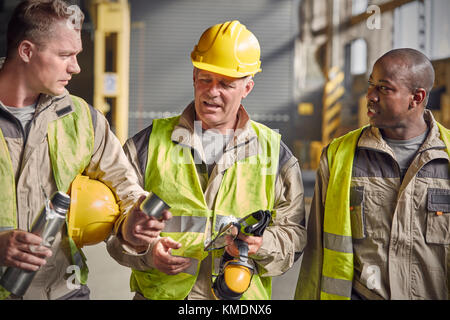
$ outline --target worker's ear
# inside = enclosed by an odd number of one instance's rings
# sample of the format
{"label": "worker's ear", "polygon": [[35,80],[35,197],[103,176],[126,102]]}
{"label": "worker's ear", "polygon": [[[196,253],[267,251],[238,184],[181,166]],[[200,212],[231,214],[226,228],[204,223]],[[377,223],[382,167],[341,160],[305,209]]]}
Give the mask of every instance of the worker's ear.
{"label": "worker's ear", "polygon": [[197,71],[198,69],[194,67],[193,70],[193,84],[195,87],[195,82],[197,74]]}
{"label": "worker's ear", "polygon": [[417,88],[412,94],[412,98],[410,104],[410,109],[413,108],[420,106],[425,101],[426,97],[427,94],[425,89],[421,88]]}
{"label": "worker's ear", "polygon": [[18,49],[18,54],[21,59],[25,62],[27,63],[30,62],[32,56],[35,50],[37,50],[37,48],[35,44],[28,40],[23,40],[19,45],[17,51]]}
{"label": "worker's ear", "polygon": [[246,98],[246,97],[252,90],[254,86],[254,82],[252,77],[251,77],[248,79],[243,80],[246,81],[244,93],[241,99]]}

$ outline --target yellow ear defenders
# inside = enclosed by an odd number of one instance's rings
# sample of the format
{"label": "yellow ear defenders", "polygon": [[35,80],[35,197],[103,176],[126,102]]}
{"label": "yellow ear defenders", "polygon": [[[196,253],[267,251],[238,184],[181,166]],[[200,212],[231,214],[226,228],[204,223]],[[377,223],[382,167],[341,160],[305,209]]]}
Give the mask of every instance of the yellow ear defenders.
{"label": "yellow ear defenders", "polygon": [[239,300],[243,293],[249,288],[254,271],[254,267],[248,263],[248,244],[241,240],[235,238],[235,242],[239,250],[239,258],[233,257],[226,252],[222,255],[219,274],[213,283],[212,291],[216,299],[225,300]]}
{"label": "yellow ear defenders", "polygon": [[[236,258],[230,255],[225,251],[221,258],[219,273],[217,277],[213,278],[212,291],[216,299],[225,300],[239,300],[244,293],[249,288],[255,269],[248,261],[248,243],[237,238],[233,239],[239,251],[239,257]],[[268,226],[271,220],[271,212],[267,210],[259,210],[242,218],[235,222],[231,222],[221,227],[219,232],[215,239],[205,243],[205,251],[215,250],[224,248],[225,238],[227,236],[237,237],[239,233],[252,236],[262,236],[266,227]],[[233,228],[238,232],[232,232]]]}

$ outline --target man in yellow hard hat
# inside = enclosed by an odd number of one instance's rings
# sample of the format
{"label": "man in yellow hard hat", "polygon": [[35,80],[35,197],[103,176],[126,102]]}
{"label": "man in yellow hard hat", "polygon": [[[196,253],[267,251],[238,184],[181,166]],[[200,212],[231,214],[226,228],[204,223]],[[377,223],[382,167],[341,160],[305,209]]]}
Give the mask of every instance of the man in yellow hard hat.
{"label": "man in yellow hard hat", "polygon": [[[221,225],[260,210],[269,210],[272,214],[272,220],[262,236],[238,235],[248,245],[250,260],[255,269],[250,286],[241,299],[271,299],[271,277],[279,275],[290,269],[305,245],[305,216],[302,179],[298,162],[276,132],[250,119],[242,104],[242,100],[249,95],[255,85],[253,77],[260,70],[260,47],[257,39],[240,21],[230,21],[209,27],[203,34],[192,52],[194,97],[179,117],[153,120],[152,124],[127,141],[124,148],[145,190],[154,192],[170,206],[173,217],[161,234],[161,238],[146,251],[132,250],[124,251],[120,239],[112,238],[108,243],[108,251],[120,263],[132,268],[131,287],[136,299],[214,299],[211,288],[218,271],[223,249],[208,253],[204,249],[204,243],[216,235]],[[239,251],[233,241],[224,249],[232,256],[239,256]]]}
{"label": "man in yellow hard hat", "polygon": [[449,169],[450,131],[438,123],[426,106],[434,82],[435,74],[432,64],[424,54],[414,49],[402,48],[389,51],[377,60],[369,78],[366,99],[370,126],[363,127],[334,140],[324,149],[320,161],[308,225],[308,242],[302,262],[295,298],[300,299],[340,299],[374,300],[391,299],[398,300],[449,299],[450,285],[449,252],[450,236],[450,173]]}
{"label": "man in yellow hard hat", "polygon": [[[147,194],[140,186],[119,142],[110,129],[104,116],[80,98],[69,94],[65,87],[73,76],[81,71],[76,58],[82,49],[81,37],[82,11],[76,6],[70,6],[60,0],[35,0],[21,2],[14,10],[7,31],[7,58],[0,60],[0,276],[6,267],[14,267],[29,271],[38,271],[32,283],[23,297],[15,297],[0,286],[0,298],[47,299],[89,299],[89,290],[87,286],[87,266],[83,255],[65,228],[58,233],[51,248],[42,247],[35,249],[43,242],[41,237],[29,232],[36,217],[48,199],[57,191],[68,192],[75,177],[81,173],[104,184],[113,191],[121,214],[127,213],[124,226],[120,231],[124,238],[135,243],[144,243],[157,236],[164,223],[147,217],[138,208],[139,201]],[[73,277],[74,270],[79,286],[66,282]]]}

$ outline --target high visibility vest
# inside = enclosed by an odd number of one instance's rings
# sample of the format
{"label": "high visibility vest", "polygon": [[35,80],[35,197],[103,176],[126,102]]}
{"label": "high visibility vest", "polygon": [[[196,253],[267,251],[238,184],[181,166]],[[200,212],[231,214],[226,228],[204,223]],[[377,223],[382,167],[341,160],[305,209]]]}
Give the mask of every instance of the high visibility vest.
{"label": "high visibility vest", "polygon": [[[53,174],[58,191],[67,193],[71,184],[76,175],[84,171],[90,161],[94,146],[94,130],[91,115],[88,104],[82,99],[71,95],[72,105],[75,111],[48,124],[47,134],[50,157]],[[2,191],[0,194],[0,229],[17,229],[16,196],[16,189],[13,168],[8,148],[1,129],[0,130],[0,188]],[[83,253],[77,248],[73,240],[68,236],[73,263],[81,268],[79,282],[85,284],[87,281],[88,270]],[[0,298],[5,298],[10,295],[4,288],[0,287]]]}
{"label": "high visibility vest", "polygon": [[[214,208],[209,209],[206,203],[190,147],[174,143],[171,139],[172,132],[179,121],[179,117],[153,120],[152,132],[149,140],[148,155],[145,177],[145,190],[155,192],[171,207],[172,219],[166,222],[166,226],[160,236],[164,237],[169,236],[183,245],[180,249],[172,250],[172,254],[190,258],[192,263],[190,268],[176,275],[167,275],[155,269],[144,271],[132,270],[131,289],[139,292],[149,299],[156,300],[169,300],[184,299],[189,293],[196,282],[201,262],[208,254],[204,250],[207,221],[212,218],[213,233],[217,233],[221,223],[231,216],[240,218],[258,210],[272,210],[274,205],[276,172],[278,167],[278,162],[280,143],[280,135],[260,124],[252,122],[252,126],[257,134],[262,152],[234,163],[225,173],[215,201]],[[271,278],[254,275],[250,286],[241,299],[271,299]],[[215,254],[223,254],[223,250]]]}
{"label": "high visibility vest", "polygon": [[[353,247],[350,214],[350,187],[352,176],[353,161],[357,144],[360,136],[365,127],[362,127],[332,141],[329,146],[327,152],[328,165],[330,174],[325,203],[323,235],[323,263],[320,298],[324,300],[349,300],[351,297],[354,266],[353,261]],[[441,138],[444,142],[446,146],[446,152],[450,155],[450,130],[437,123],[441,134]]]}

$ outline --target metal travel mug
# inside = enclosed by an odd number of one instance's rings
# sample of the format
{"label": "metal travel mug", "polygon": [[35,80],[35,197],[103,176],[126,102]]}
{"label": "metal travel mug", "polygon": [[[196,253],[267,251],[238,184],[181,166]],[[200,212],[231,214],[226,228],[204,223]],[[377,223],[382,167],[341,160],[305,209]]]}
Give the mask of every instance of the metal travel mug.
{"label": "metal travel mug", "polygon": [[[51,199],[46,202],[41,211],[41,212],[34,221],[30,232],[39,235],[43,240],[41,245],[50,248],[52,245],[58,232],[60,231],[66,220],[66,215],[70,205],[70,198],[68,195],[58,191],[52,195]],[[29,271],[13,267],[8,267],[0,281],[0,285],[8,291],[17,296],[23,296],[29,287],[34,277],[38,271]]]}
{"label": "metal travel mug", "polygon": [[150,192],[149,196],[141,203],[140,209],[150,217],[153,217],[157,219],[161,219],[162,217],[162,211],[170,209],[170,206],[166,203],[158,196],[154,193]]}

